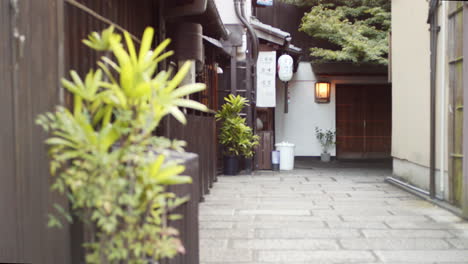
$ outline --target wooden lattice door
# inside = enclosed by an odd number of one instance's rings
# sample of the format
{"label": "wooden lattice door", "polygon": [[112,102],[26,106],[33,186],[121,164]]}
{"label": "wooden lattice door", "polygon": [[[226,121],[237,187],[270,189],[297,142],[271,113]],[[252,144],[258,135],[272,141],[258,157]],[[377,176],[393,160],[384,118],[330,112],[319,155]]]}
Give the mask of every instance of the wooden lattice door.
{"label": "wooden lattice door", "polygon": [[448,40],[449,48],[448,52],[449,66],[449,101],[450,105],[449,118],[449,153],[450,201],[456,205],[460,205],[462,197],[463,161],[463,100],[463,32],[463,2],[449,3],[449,42]]}
{"label": "wooden lattice door", "polygon": [[387,85],[338,85],[336,95],[336,116],[337,138],[337,154],[338,158],[349,159],[383,158],[389,158],[391,154],[391,88]]}

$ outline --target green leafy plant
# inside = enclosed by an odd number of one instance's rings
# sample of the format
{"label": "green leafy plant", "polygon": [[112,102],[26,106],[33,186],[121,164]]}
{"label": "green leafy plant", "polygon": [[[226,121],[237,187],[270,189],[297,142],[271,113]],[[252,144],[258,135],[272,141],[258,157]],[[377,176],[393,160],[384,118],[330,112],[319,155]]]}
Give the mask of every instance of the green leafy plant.
{"label": "green leafy plant", "polygon": [[258,145],[258,136],[253,134],[252,128],[246,125],[246,119],[240,116],[240,113],[244,107],[248,104],[248,100],[239,95],[235,96],[231,94],[225,98],[224,98],[226,102],[215,116],[216,120],[222,122],[219,137],[219,141],[225,148],[225,154],[229,156],[237,156],[241,155],[247,157],[252,157],[254,153],[254,147]]}
{"label": "green leafy plant", "polygon": [[332,45],[325,47],[314,47],[310,48],[311,56],[315,57],[314,62],[324,62],[337,61],[386,65],[388,64],[388,52],[389,48],[388,37],[391,26],[391,0],[281,0],[287,3],[311,7],[310,11],[304,14],[299,30],[304,32],[312,37],[325,40]]}
{"label": "green leafy plant", "polygon": [[114,32],[112,27],[99,34],[95,32],[82,42],[93,49],[111,53],[116,60],[103,56],[98,63],[100,69],[90,71],[83,80],[74,70],[70,72],[71,80],[62,79],[62,84],[74,97],[73,112],[59,105],[55,111],[40,115],[36,122],[51,134],[45,142],[48,146],[50,158],[50,171],[53,176],[52,190],[66,195],[70,203],[70,213],[56,204],[57,213],[49,214],[49,226],[60,226],[63,220],[71,221],[73,215],[83,222],[86,228],[93,236],[86,243],[86,263],[148,263],[148,259],[155,260],[173,257],[184,250],[176,229],[169,227],[167,221],[181,217],[170,212],[187,201],[188,197],[178,197],[166,189],[170,185],[191,183],[191,177],[180,175],[185,169],[181,162],[168,157],[174,150],[183,151],[183,143],[156,136],[153,132],[163,117],[170,114],[184,124],[186,119],[179,106],[206,111],[206,107],[200,103],[186,99],[186,96],[205,89],[205,84],[191,84],[178,87],[191,65],[185,63],[176,74],[157,70],[158,63],[173,53],[163,52],[169,43],[168,39],[152,50],[154,31],[151,27],[144,32],[138,54],[134,44],[127,32],[122,35],[126,45],[121,42],[122,36]]}
{"label": "green leafy plant", "polygon": [[329,149],[334,145],[337,143],[335,141],[336,131],[331,129],[323,130],[317,127],[315,127],[315,132],[317,140],[320,142],[322,149],[323,153],[327,154]]}

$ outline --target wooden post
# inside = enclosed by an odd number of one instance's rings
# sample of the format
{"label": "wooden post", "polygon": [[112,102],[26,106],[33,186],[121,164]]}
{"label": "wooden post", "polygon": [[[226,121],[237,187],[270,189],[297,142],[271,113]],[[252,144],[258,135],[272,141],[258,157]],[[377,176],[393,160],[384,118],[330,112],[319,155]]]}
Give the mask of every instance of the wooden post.
{"label": "wooden post", "polygon": [[284,113],[288,113],[288,82],[284,82]]}
{"label": "wooden post", "polygon": [[231,94],[236,95],[237,85],[237,80],[236,76],[237,72],[236,66],[237,68],[237,57],[236,59],[237,54],[237,50],[235,46],[232,47],[231,55],[231,59],[230,64],[231,69],[230,78],[231,84],[230,91],[231,89]]}
{"label": "wooden post", "polygon": [[[464,104],[468,102],[468,39],[468,5],[466,2],[463,7],[463,44],[464,42],[463,49],[463,98]],[[468,219],[468,156],[467,158],[468,150],[468,140],[464,140],[463,145],[463,154],[466,156],[463,160],[463,169],[462,192],[462,199],[461,203],[463,216]],[[463,118],[463,138],[466,139],[468,138],[468,116],[466,113]]]}

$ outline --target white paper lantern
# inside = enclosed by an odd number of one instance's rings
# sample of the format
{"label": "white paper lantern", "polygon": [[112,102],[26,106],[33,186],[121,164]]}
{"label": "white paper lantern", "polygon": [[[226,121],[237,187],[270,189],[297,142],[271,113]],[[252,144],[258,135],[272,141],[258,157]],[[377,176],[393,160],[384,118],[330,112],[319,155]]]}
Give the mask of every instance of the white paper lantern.
{"label": "white paper lantern", "polygon": [[286,82],[291,80],[293,75],[293,59],[290,55],[284,54],[279,57],[278,62],[278,76],[281,81]]}

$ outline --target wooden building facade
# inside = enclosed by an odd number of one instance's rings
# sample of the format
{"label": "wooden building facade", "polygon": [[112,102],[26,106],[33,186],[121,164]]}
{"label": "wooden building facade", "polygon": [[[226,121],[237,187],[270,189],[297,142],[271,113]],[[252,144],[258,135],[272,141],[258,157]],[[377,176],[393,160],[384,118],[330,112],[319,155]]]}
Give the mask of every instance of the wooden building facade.
{"label": "wooden building facade", "polygon": [[[360,65],[344,62],[314,63],[310,53],[310,47],[330,47],[331,44],[324,40],[312,37],[299,30],[304,13],[310,11],[310,6],[300,7],[275,0],[273,7],[261,8],[256,8],[255,13],[259,21],[286,32],[291,32],[292,43],[303,51],[296,67],[297,73],[289,83],[289,90],[284,89],[281,84],[277,86],[277,106],[275,110],[261,109],[272,113],[263,113],[258,116],[273,116],[268,123],[274,123],[274,142],[288,141],[296,145],[295,156],[318,157],[323,151],[315,137],[315,127],[337,131],[337,141],[336,148],[330,150],[332,155],[339,159],[389,159],[391,155],[391,123],[392,119],[391,96],[391,86],[387,80],[387,67],[382,65]],[[314,88],[316,82],[330,82],[330,103],[320,104],[314,101]],[[267,38],[263,43],[270,48],[275,47]],[[289,108],[289,114],[283,108]],[[350,98],[351,93],[354,97]]]}
{"label": "wooden building facade", "polygon": [[[58,104],[70,106],[72,100],[60,86],[60,78],[67,76],[70,69],[76,69],[81,76],[86,73],[102,55],[88,49],[80,41],[91,32],[100,31],[114,23],[129,31],[133,36],[141,36],[147,25],[156,28],[158,42],[167,37],[166,27],[171,24],[190,22],[200,24],[204,31],[199,37],[202,44],[202,56],[207,57],[197,72],[199,80],[208,84],[209,90],[201,94],[199,100],[210,106],[215,105],[217,77],[213,72],[218,62],[224,60],[222,52],[203,40],[204,35],[216,39],[222,38],[226,33],[222,24],[216,21],[216,8],[210,0],[190,1],[175,1],[165,6],[166,1],[143,0],[139,1],[113,0],[94,1],[90,0],[40,0],[30,1],[10,0],[0,2],[0,37],[0,101],[2,125],[0,131],[0,162],[2,170],[0,180],[0,263],[42,263],[47,264],[82,263],[83,252],[80,243],[85,235],[78,224],[66,225],[60,230],[47,228],[47,214],[52,212],[53,204],[58,203],[67,208],[66,199],[49,191],[51,180],[49,173],[47,153],[44,141],[47,135],[34,122],[37,115],[51,110]],[[216,160],[215,123],[213,114],[188,113],[189,124],[184,127],[167,120],[161,134],[170,137],[189,141],[187,150],[199,155],[188,160],[187,173],[195,178],[192,187],[183,186],[173,191],[182,194],[190,194],[193,199],[179,211],[185,215],[185,219],[177,224],[188,253],[166,263],[198,263],[198,202],[202,193],[206,193],[215,179]],[[177,17],[166,17],[171,13],[184,15]],[[189,7],[201,4],[201,8],[195,10]],[[204,21],[198,16],[205,16],[212,19]]]}

